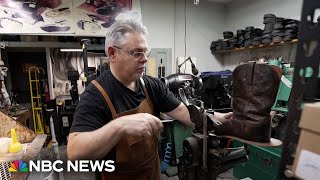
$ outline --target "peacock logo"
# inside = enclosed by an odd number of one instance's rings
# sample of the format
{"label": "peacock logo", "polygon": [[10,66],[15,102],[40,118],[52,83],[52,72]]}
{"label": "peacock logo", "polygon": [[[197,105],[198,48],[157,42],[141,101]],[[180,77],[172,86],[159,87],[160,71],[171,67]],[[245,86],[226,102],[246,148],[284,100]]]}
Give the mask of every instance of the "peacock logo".
{"label": "peacock logo", "polygon": [[12,162],[9,169],[9,172],[28,172],[28,166],[27,168],[26,163],[21,160],[16,160]]}

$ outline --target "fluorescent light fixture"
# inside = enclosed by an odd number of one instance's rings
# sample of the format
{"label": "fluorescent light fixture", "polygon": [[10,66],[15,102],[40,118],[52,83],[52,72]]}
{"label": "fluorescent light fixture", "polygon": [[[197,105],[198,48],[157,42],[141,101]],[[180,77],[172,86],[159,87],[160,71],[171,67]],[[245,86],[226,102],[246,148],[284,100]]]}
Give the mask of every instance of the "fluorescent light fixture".
{"label": "fluorescent light fixture", "polygon": [[81,52],[84,50],[80,49],[60,49],[61,52]]}

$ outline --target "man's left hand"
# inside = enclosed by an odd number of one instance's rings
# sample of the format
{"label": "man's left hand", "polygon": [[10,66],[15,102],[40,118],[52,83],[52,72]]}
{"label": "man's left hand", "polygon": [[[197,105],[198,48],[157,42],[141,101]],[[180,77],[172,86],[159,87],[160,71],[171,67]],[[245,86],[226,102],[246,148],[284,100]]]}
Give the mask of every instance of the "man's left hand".
{"label": "man's left hand", "polygon": [[233,115],[233,112],[223,113],[215,112],[214,115],[214,117],[216,120],[223,121],[231,119]]}

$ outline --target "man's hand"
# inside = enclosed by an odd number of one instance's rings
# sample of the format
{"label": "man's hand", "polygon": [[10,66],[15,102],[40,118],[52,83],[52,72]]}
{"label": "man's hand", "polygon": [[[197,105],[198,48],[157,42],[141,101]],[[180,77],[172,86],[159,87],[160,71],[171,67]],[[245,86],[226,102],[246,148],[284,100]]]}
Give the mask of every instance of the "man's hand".
{"label": "man's hand", "polygon": [[100,159],[104,157],[119,141],[124,134],[132,136],[145,136],[158,135],[161,130],[162,130],[163,126],[162,122],[156,117],[150,114],[144,113],[139,113],[137,114],[123,116],[111,121],[102,127],[96,130],[89,132],[75,132],[70,134],[67,148],[68,154],[68,158],[73,160],[80,159]]}
{"label": "man's hand", "polygon": [[220,121],[223,121],[231,119],[233,115],[233,112],[226,113],[222,113],[216,112],[214,114],[214,118]]}
{"label": "man's hand", "polygon": [[163,125],[159,118],[147,113],[138,113],[136,114],[130,115],[119,117],[120,118],[113,120],[118,123],[119,123],[119,125],[125,134],[133,136],[149,136],[152,134],[158,135],[161,130],[162,132],[163,126]]}

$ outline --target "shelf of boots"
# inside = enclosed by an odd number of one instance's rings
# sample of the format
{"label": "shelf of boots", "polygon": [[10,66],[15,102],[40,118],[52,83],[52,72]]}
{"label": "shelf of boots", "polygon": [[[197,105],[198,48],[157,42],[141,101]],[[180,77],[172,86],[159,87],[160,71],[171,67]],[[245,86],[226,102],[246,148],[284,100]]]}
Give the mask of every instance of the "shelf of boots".
{"label": "shelf of boots", "polygon": [[293,40],[285,42],[286,41],[282,41],[279,43],[272,43],[268,45],[263,45],[255,46],[245,47],[237,48],[230,50],[220,50],[214,51],[211,53],[217,53],[221,54],[231,52],[235,52],[248,50],[259,49],[271,47],[280,46],[291,44],[296,44],[298,43],[298,39],[293,39]]}

